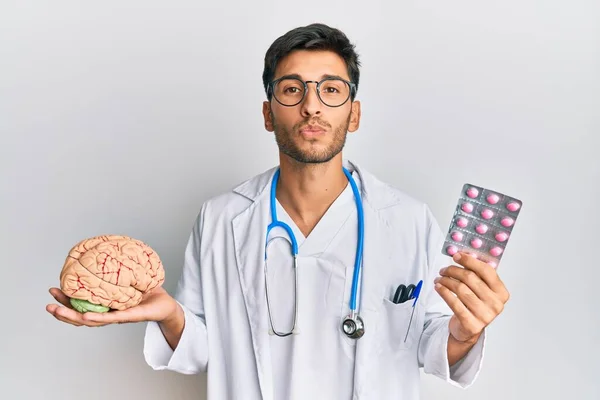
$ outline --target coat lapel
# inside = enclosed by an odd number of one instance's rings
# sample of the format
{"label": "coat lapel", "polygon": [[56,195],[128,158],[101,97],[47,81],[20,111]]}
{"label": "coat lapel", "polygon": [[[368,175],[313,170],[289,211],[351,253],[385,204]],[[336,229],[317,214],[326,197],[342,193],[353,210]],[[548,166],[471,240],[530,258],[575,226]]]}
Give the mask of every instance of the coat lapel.
{"label": "coat lapel", "polygon": [[246,197],[252,201],[248,208],[235,217],[232,222],[236,260],[242,291],[246,306],[251,331],[259,383],[263,399],[272,400],[272,377],[271,356],[269,342],[269,328],[268,311],[265,296],[264,265],[264,253],[267,227],[270,221],[269,194],[271,179],[275,170],[272,169],[236,187],[234,191]]}

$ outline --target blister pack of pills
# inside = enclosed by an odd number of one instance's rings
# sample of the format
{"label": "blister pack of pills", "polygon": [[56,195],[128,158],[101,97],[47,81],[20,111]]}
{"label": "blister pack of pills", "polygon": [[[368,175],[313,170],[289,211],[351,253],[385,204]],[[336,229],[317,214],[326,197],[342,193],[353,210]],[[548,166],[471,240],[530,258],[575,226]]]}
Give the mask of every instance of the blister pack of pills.
{"label": "blister pack of pills", "polygon": [[466,183],[463,187],[443,245],[442,254],[452,256],[458,252],[467,253],[487,263],[493,267],[497,268],[503,255],[521,209],[522,204],[520,200],[492,190]]}

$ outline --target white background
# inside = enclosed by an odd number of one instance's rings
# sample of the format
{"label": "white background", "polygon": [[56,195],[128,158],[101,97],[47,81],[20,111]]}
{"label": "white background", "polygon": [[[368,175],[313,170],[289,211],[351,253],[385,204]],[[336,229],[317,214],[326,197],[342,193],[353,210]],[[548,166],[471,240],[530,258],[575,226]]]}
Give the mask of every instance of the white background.
{"label": "white background", "polygon": [[350,1],[199,1],[39,2],[3,0],[0,4],[0,141],[2,313],[0,335],[0,399],[203,399],[205,377],[151,371],[141,355],[144,324],[88,329],[61,324],[44,311],[69,248],[79,240],[96,234],[119,233],[141,238],[157,250],[167,267],[166,289],[172,291],[181,269],[185,243],[201,202],[276,164],[277,150],[273,136],[263,129],[261,106],[264,96],[261,78],[265,51],[276,37],[297,26],[319,21],[343,29],[357,46],[363,63],[359,97],[364,107],[361,129],[350,136],[345,155],[386,181],[429,203],[443,228],[448,226],[462,183],[471,182],[521,198],[525,204],[499,270],[513,297],[502,314],[490,327],[484,368],[476,384],[465,392],[428,375],[423,377],[423,399],[599,399],[599,334],[598,197],[600,193],[600,3],[596,1]]}

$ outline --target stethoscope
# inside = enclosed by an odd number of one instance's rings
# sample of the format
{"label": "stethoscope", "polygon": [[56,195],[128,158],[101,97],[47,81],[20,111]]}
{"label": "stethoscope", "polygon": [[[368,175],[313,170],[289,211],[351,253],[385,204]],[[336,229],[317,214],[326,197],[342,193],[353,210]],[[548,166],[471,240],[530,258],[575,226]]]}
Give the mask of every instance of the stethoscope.
{"label": "stethoscope", "polygon": [[[277,219],[276,208],[276,188],[280,173],[278,168],[273,177],[270,194],[270,200],[271,222],[267,229],[267,242],[265,246],[265,258],[264,269],[267,307],[271,329],[269,333],[282,337],[297,333],[297,315],[298,311],[297,302],[297,265],[298,245],[294,234],[289,225]],[[292,248],[294,275],[294,315],[292,329],[287,332],[280,332],[275,329],[273,322],[269,300],[269,295],[267,275],[267,250],[271,242],[282,236],[276,236],[268,241],[269,234],[272,229],[277,227],[283,228],[287,232],[289,239],[284,237],[290,244]],[[358,215],[358,236],[352,285],[350,303],[350,314],[345,317],[341,325],[342,330],[349,338],[358,339],[364,335],[364,322],[359,314],[357,304],[357,295],[361,274],[363,245],[364,239],[364,218],[361,198],[356,183],[348,170],[343,168],[344,173],[348,179],[353,191]]]}

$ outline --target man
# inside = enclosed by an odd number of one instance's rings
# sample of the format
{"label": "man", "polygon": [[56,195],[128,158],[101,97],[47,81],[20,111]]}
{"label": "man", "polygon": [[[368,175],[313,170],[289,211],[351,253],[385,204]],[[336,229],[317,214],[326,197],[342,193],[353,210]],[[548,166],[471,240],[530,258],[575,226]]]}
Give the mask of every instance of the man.
{"label": "man", "polygon": [[[383,183],[356,164],[342,159],[347,132],[356,132],[360,122],[360,102],[355,100],[359,81],[359,60],[354,48],[342,32],[319,23],[292,30],[275,41],[266,54],[263,77],[267,98],[263,106],[265,130],[273,132],[280,152],[280,165],[239,185],[231,191],[206,201],[202,206],[185,251],[185,263],[175,299],[161,288],[147,295],[139,305],[126,311],[80,314],[69,307],[67,297],[54,287],[50,292],[64,307],[49,304],[48,311],[61,321],[77,325],[98,326],[115,323],[148,321],[143,351],[150,367],[189,374],[208,371],[208,399],[417,399],[419,395],[419,368],[463,388],[473,383],[481,367],[486,328],[501,312],[510,295],[492,267],[464,254],[453,259],[463,266],[450,265],[440,251],[444,235],[426,205]],[[353,293],[357,293],[358,315],[364,323],[364,334],[352,335],[352,326],[343,323],[354,304]],[[421,291],[395,302],[396,288],[421,281]],[[359,271],[361,280],[355,289],[355,271]],[[298,249],[295,270],[291,251]]]}

